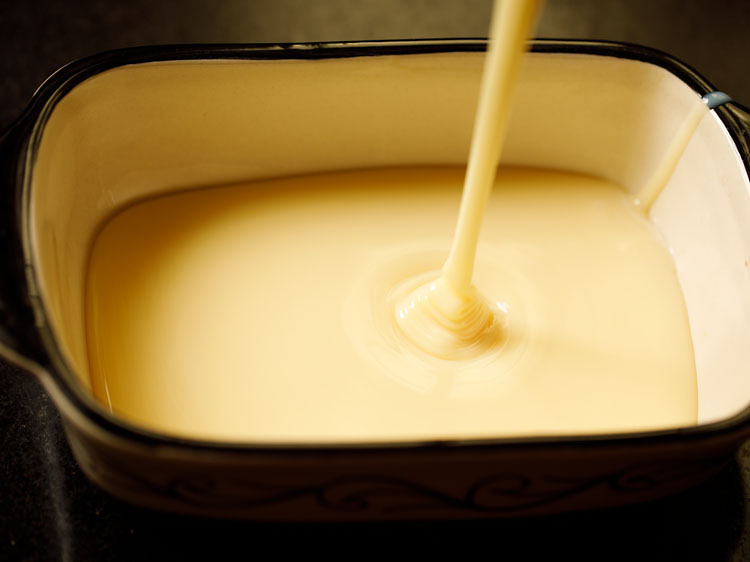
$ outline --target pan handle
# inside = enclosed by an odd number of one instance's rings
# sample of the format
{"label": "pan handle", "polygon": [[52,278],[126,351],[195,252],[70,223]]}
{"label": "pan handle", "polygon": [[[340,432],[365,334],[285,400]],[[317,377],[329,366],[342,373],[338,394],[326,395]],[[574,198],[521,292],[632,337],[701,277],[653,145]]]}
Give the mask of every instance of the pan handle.
{"label": "pan handle", "polygon": [[22,158],[29,135],[29,125],[24,119],[20,119],[0,134],[0,356],[26,369],[34,365],[40,366],[46,364],[44,348],[36,326],[34,310],[30,297],[21,235],[22,201],[21,197],[23,170]]}

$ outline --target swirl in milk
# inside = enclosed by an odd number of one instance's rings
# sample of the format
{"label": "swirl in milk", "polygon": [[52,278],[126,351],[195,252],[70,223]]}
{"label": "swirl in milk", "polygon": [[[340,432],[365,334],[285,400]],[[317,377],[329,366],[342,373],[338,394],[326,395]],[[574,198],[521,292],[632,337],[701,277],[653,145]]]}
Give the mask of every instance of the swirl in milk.
{"label": "swirl in milk", "polygon": [[472,285],[466,295],[456,291],[442,275],[424,284],[420,284],[399,300],[396,309],[396,322],[405,336],[422,350],[444,360],[450,360],[482,354],[498,344],[502,338],[499,319],[500,311],[492,308]]}
{"label": "swirl in milk", "polygon": [[[439,322],[433,322],[425,326],[412,325],[416,338],[406,337],[404,330],[405,321],[392,312],[408,302],[409,297],[439,278],[442,262],[450,240],[432,240],[381,248],[361,270],[344,301],[342,318],[345,331],[353,347],[377,372],[390,378],[400,386],[419,393],[461,399],[507,392],[519,382],[519,369],[533,354],[536,338],[544,320],[537,305],[540,301],[534,284],[517,265],[514,250],[485,243],[480,244],[481,253],[476,266],[477,279],[489,289],[482,298],[487,309],[491,311],[493,324],[473,334],[447,328],[431,342],[424,343]],[[425,316],[413,314],[412,319]]]}

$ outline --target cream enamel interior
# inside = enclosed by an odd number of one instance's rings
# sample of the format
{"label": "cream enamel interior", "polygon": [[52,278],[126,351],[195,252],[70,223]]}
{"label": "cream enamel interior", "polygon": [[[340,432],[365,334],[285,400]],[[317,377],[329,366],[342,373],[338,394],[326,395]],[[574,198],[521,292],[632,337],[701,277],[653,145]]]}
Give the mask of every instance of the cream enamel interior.
{"label": "cream enamel interior", "polygon": [[[30,214],[33,257],[46,310],[60,348],[84,387],[89,387],[84,318],[84,279],[91,242],[102,222],[123,206],[157,194],[253,179],[339,169],[418,164],[460,164],[466,162],[482,64],[482,53],[446,53],[318,60],[161,62],[120,67],[95,76],[78,85],[57,104],[44,129],[33,169]],[[711,113],[702,121],[672,179],[650,213],[674,255],[690,318],[698,376],[700,423],[715,421],[738,412],[750,402],[750,346],[745,345],[750,329],[750,204],[748,179],[736,149],[719,119]],[[530,54],[524,66],[503,157],[503,163],[574,171],[604,177],[634,193],[647,180],[696,94],[666,70],[641,62],[596,55]]]}

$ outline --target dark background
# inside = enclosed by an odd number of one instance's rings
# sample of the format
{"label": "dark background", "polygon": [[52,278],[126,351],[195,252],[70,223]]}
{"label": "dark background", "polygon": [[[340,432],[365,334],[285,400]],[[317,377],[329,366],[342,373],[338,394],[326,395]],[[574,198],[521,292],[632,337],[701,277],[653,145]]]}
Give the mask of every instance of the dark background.
{"label": "dark background", "polygon": [[[750,444],[741,449],[737,460],[707,484],[668,499],[633,507],[539,518],[468,522],[434,522],[358,524],[274,524],[218,521],[169,515],[130,506],[112,498],[89,483],[72,458],[55,408],[32,377],[0,360],[0,560],[172,560],[220,558],[213,553],[238,549],[234,558],[251,558],[269,546],[275,558],[291,548],[337,556],[359,557],[366,552],[384,549],[388,556],[403,554],[401,544],[407,543],[421,549],[420,557],[457,546],[465,555],[478,548],[494,558],[512,551],[524,559],[669,560],[750,560],[750,523],[747,516],[750,485]],[[58,67],[74,59],[108,49],[150,44],[187,43],[300,42],[375,39],[485,37],[491,5],[488,0],[188,0],[180,2],[136,0],[0,1],[0,130],[18,116],[37,86]],[[750,105],[750,2],[746,0],[548,0],[536,35],[540,37],[620,40],[662,49],[693,66],[717,87],[739,101]]]}

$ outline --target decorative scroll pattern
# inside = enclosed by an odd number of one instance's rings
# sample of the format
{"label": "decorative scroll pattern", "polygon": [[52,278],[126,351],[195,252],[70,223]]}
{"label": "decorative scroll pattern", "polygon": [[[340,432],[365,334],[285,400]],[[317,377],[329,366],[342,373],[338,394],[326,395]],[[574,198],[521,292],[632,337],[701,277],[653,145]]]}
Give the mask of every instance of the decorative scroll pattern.
{"label": "decorative scroll pattern", "polygon": [[207,474],[146,474],[141,471],[129,470],[118,463],[89,457],[85,467],[99,481],[122,490],[131,490],[158,496],[194,512],[196,508],[224,509],[262,516],[262,508],[303,500],[330,514],[337,514],[344,518],[349,514],[364,514],[381,517],[393,514],[426,513],[437,510],[447,515],[487,514],[505,515],[529,511],[556,503],[598,488],[607,490],[610,494],[647,494],[681,481],[696,481],[717,471],[730,460],[726,457],[683,463],[637,464],[612,473],[586,477],[535,476],[498,472],[474,481],[462,494],[450,494],[411,480],[374,474],[358,474],[336,477],[313,484],[301,485],[260,482],[251,477],[217,478]]}

